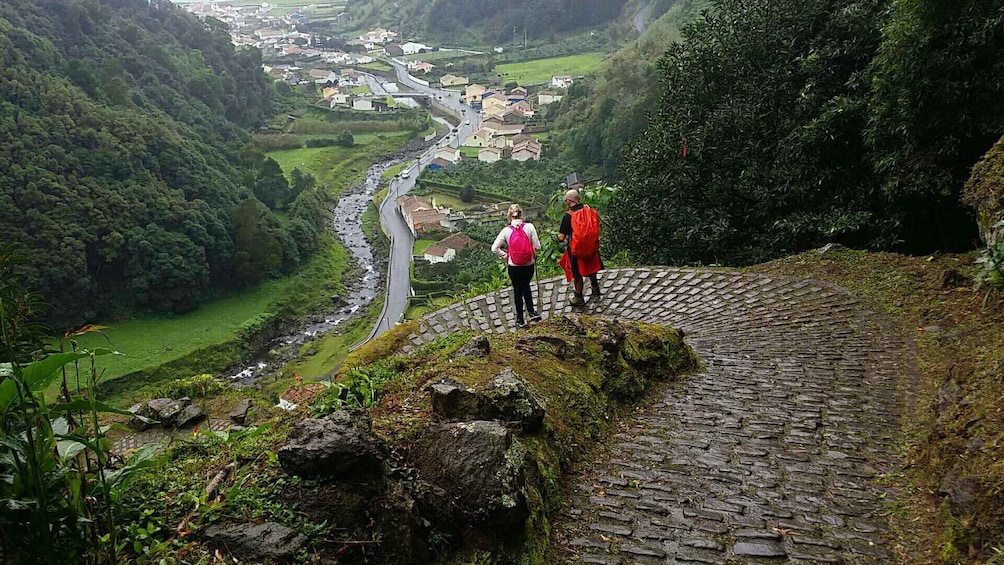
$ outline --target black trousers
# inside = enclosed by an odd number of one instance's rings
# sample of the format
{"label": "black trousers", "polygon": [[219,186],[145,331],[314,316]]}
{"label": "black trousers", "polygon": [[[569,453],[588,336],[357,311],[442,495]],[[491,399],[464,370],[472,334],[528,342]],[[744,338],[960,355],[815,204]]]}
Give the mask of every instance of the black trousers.
{"label": "black trousers", "polygon": [[511,280],[513,288],[513,304],[517,323],[521,325],[525,322],[524,313],[524,306],[531,317],[536,316],[536,312],[534,308],[533,296],[530,284],[534,275],[535,266],[531,264],[523,266],[508,266],[508,274]]}

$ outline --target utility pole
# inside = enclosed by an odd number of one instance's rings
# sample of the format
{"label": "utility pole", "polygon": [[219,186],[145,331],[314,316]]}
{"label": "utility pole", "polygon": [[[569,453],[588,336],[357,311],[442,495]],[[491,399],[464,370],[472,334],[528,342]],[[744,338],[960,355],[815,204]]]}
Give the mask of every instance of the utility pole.
{"label": "utility pole", "polygon": [[527,45],[527,31],[525,27],[524,28],[524,45],[523,43],[524,49],[526,49]]}
{"label": "utility pole", "polygon": [[517,45],[517,27],[514,23],[513,28],[513,45]]}

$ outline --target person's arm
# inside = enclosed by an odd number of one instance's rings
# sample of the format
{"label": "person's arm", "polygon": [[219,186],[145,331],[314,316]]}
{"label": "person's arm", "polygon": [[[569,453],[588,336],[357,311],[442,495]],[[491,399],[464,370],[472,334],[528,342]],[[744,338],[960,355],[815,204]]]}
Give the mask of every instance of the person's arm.
{"label": "person's arm", "polygon": [[566,212],[562,217],[561,223],[559,229],[558,237],[558,241],[561,243],[565,242],[571,234],[571,218],[570,214]]}
{"label": "person's arm", "polygon": [[529,223],[528,222],[526,229],[530,237],[534,250],[540,251],[541,245],[538,234],[534,225]]}
{"label": "person's arm", "polygon": [[502,228],[500,232],[497,236],[490,250],[503,260],[507,258],[507,253],[501,249],[502,246],[506,241],[505,233],[507,232],[508,226]]}

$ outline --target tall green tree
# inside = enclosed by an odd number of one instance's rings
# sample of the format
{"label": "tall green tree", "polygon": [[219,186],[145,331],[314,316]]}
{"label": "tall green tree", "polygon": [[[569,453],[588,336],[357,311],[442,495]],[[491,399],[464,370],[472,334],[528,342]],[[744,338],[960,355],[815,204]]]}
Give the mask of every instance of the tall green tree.
{"label": "tall green tree", "polygon": [[888,242],[894,223],[875,213],[882,206],[865,153],[862,131],[867,123],[865,71],[879,43],[878,22],[883,2],[820,0],[721,0],[713,10],[683,29],[683,42],[672,46],[659,63],[662,88],[661,101],[647,128],[625,154],[625,189],[619,192],[610,214],[614,246],[631,251],[639,260],[656,263],[750,263],[831,241],[879,245]]}
{"label": "tall green tree", "polygon": [[873,87],[870,102],[868,142],[874,151],[872,158],[883,177],[883,190],[887,197],[901,203],[903,228],[909,249],[969,248],[975,235],[975,224],[959,202],[959,195],[973,165],[1004,133],[1004,4],[997,0],[961,0],[949,2],[934,0],[892,0],[891,17],[882,30],[882,44],[869,70]]}
{"label": "tall green tree", "polygon": [[283,263],[283,248],[286,236],[274,215],[257,200],[249,199],[239,206],[234,214],[235,253],[234,258],[234,270],[236,281],[244,285],[253,285],[265,279],[280,274]]}

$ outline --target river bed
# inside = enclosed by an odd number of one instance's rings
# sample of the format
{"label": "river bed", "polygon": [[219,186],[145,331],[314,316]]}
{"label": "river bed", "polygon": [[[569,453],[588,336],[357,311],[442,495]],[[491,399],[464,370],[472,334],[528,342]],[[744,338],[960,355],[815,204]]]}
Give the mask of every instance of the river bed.
{"label": "river bed", "polygon": [[384,290],[385,276],[374,258],[373,251],[363,232],[362,217],[381,184],[382,176],[389,168],[401,162],[401,158],[393,158],[375,164],[368,169],[364,182],[340,196],[333,212],[333,227],[340,241],[350,253],[353,264],[350,271],[358,274],[345,283],[345,296],[332,296],[332,306],[329,311],[311,316],[297,327],[297,331],[274,338],[267,349],[261,352],[249,363],[229,375],[229,379],[237,386],[249,386],[261,379],[275,373],[288,361],[297,356],[302,345],[318,336],[334,330],[371,304]]}

